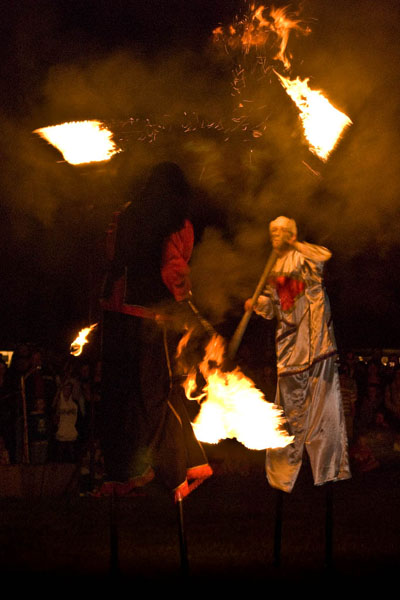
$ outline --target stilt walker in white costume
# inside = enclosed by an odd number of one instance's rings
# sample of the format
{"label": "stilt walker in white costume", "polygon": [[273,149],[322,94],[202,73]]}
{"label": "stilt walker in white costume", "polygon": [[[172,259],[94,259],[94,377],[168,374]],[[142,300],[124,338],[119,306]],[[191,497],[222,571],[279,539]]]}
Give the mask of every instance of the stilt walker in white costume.
{"label": "stilt walker in white costume", "polygon": [[[283,408],[290,430],[290,434],[295,436],[294,442],[285,448],[268,450],[266,467],[268,480],[271,486],[287,492],[292,491],[302,463],[302,456],[305,448],[309,456],[315,485],[350,478],[350,474],[347,450],[347,440],[336,361],[337,351],[333,329],[329,301],[324,288],[322,278],[324,264],[331,256],[331,252],[325,248],[297,240],[297,229],[295,221],[286,217],[279,217],[270,223],[270,234],[273,249],[278,256],[265,288],[254,307],[256,313],[268,319],[276,317],[277,386],[275,403]],[[250,306],[248,300],[244,308]]]}
{"label": "stilt walker in white costume", "polygon": [[[270,235],[273,250],[277,256],[276,262],[271,270],[265,287],[255,304],[250,298],[245,304],[245,310],[253,310],[266,319],[276,318],[277,389],[275,403],[283,409],[288,423],[290,434],[294,436],[294,442],[283,449],[267,449],[266,470],[269,484],[278,490],[288,493],[292,491],[301,467],[304,449],[308,453],[315,485],[351,478],[347,448],[347,440],[337,365],[337,350],[333,329],[329,301],[324,288],[322,276],[325,262],[331,258],[331,252],[325,248],[297,240],[297,227],[294,220],[281,216],[270,223]],[[327,491],[327,555],[331,552],[332,519],[331,508],[331,491]],[[278,535],[274,542],[279,548],[275,548],[276,560],[280,549],[280,532],[281,523],[277,521]],[[278,496],[279,514],[281,510],[282,497]]]}

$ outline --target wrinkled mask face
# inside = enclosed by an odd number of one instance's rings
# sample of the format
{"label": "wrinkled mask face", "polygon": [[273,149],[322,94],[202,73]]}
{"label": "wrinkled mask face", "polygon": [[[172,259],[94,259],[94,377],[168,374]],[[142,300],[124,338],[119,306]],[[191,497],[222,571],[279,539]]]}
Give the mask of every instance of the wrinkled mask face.
{"label": "wrinkled mask face", "polygon": [[288,249],[289,245],[288,244],[288,240],[293,236],[293,232],[289,229],[281,225],[273,224],[270,228],[270,237],[272,246],[274,250],[282,251]]}
{"label": "wrinkled mask face", "polygon": [[292,238],[297,233],[297,229],[294,220],[288,218],[283,216],[278,217],[278,218],[271,222],[269,227],[271,243],[274,250],[281,252],[290,249],[290,245],[288,244],[288,240]]}

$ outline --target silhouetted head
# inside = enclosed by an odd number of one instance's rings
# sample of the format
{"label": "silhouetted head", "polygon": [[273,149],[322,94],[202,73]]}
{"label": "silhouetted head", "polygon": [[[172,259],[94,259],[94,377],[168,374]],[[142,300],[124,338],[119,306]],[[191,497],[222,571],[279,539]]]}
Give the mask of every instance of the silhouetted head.
{"label": "silhouetted head", "polygon": [[188,215],[190,194],[190,187],[183,172],[177,164],[172,162],[161,162],[154,166],[151,170],[143,189],[142,198],[143,207],[149,215],[152,214],[153,218],[158,219],[162,218],[168,234],[181,228],[185,219]]}

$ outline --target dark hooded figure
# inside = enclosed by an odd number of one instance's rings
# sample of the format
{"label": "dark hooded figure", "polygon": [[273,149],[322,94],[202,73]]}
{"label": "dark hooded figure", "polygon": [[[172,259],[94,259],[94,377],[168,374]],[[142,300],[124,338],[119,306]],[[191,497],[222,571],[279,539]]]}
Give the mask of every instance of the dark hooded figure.
{"label": "dark hooded figure", "polygon": [[185,407],[183,389],[174,380],[174,358],[182,321],[177,315],[185,314],[184,306],[191,294],[189,262],[194,244],[193,225],[188,217],[191,190],[182,171],[175,163],[163,162],[153,168],[140,194],[129,202],[119,215],[110,252],[110,262],[103,295],[101,421],[101,443],[104,455],[105,480],[97,494],[108,495],[114,491],[118,496],[132,494],[156,475],[175,493],[175,499],[181,499],[212,473],[201,445],[196,439]]}

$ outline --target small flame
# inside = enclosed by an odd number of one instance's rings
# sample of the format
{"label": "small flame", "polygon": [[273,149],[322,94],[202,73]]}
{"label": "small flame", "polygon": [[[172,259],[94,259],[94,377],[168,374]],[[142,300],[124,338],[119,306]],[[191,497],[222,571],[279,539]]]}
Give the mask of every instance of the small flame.
{"label": "small flame", "polygon": [[200,410],[193,423],[193,429],[198,440],[208,443],[216,443],[227,438],[236,439],[249,449],[258,450],[269,448],[285,447],[293,441],[293,437],[288,435],[283,426],[285,421],[282,411],[272,403],[266,401],[264,396],[251,380],[244,375],[238,367],[229,372],[223,372],[220,368],[224,355],[225,349],[223,339],[218,335],[214,335],[208,343],[203,360],[199,366],[200,371],[206,382],[201,394],[193,396],[196,385],[196,373],[191,370],[184,384],[186,394],[189,399],[201,402]]}
{"label": "small flame", "polygon": [[70,122],[58,125],[41,128],[34,131],[60,151],[66,161],[74,165],[93,162],[99,162],[109,160],[112,156],[120,151],[112,140],[112,134],[101,121],[94,120]]}
{"label": "small flame", "polygon": [[87,337],[91,332],[97,325],[96,323],[90,326],[85,328],[81,330],[75,340],[71,344],[71,354],[75,356],[80,356],[83,350],[83,346],[88,342]]}
{"label": "small flame", "polygon": [[310,151],[319,157],[321,160],[326,161],[342,136],[345,130],[352,122],[349,117],[332,106],[326,97],[319,91],[310,89],[308,85],[309,78],[302,81],[299,77],[292,81],[275,72],[286,91],[299,109],[305,136],[309,144]]}

